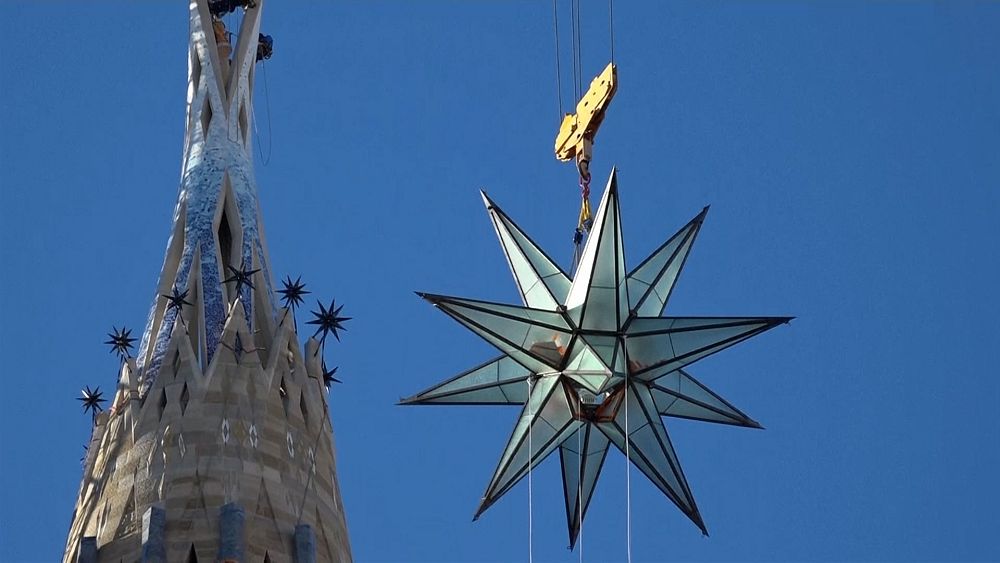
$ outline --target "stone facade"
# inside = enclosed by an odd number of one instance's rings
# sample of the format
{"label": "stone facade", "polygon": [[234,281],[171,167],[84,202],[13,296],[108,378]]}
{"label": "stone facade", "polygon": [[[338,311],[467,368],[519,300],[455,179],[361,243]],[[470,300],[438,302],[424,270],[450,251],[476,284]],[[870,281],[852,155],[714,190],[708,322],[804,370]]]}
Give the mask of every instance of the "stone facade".
{"label": "stone facade", "polygon": [[[303,350],[289,309],[276,309],[257,202],[250,143],[253,72],[263,0],[245,12],[234,46],[217,43],[206,0],[190,0],[190,61],[187,128],[181,184],[172,235],[138,356],[123,362],[113,406],[96,419],[63,562],[197,561],[351,561],[351,552],[336,470],[336,456],[323,376],[321,343],[309,338]],[[255,269],[252,287],[224,283],[229,267]],[[190,306],[170,307],[159,295],[185,289]]]}

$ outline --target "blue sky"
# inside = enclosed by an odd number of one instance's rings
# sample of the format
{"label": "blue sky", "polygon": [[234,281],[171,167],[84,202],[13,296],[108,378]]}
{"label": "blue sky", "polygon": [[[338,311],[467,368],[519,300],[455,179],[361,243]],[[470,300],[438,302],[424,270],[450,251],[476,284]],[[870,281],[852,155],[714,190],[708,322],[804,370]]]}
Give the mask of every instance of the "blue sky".
{"label": "blue sky", "polygon": [[[1000,3],[777,3],[617,2],[615,27],[620,86],[595,148],[595,185],[602,187],[612,164],[619,166],[626,259],[631,267],[706,205],[713,206],[667,311],[679,315],[795,315],[795,322],[696,364],[691,372],[768,428],[762,431],[670,420],[667,425],[712,537],[706,538],[636,470],[631,479],[633,561],[996,560],[1000,461],[1000,261]],[[257,177],[274,274],[301,275],[317,298],[342,300],[353,319],[342,343],[327,350],[346,382],[331,393],[341,481],[355,558],[360,561],[507,561],[528,559],[528,490],[523,482],[473,524],[472,515],[518,413],[515,407],[394,407],[395,401],[493,356],[492,348],[412,295],[417,290],[515,303],[518,295],[476,190],[484,188],[526,231],[566,266],[579,202],[572,165],[555,162],[550,149],[558,123],[551,2],[318,2],[268,5],[263,28],[275,39],[275,53],[258,83],[256,114],[266,166],[258,160]],[[0,549],[3,561],[51,561],[60,556],[80,477],[79,459],[91,425],[75,399],[84,384],[113,388],[117,364],[101,343],[115,323],[141,330],[161,265],[178,183],[184,111],[187,19],[184,2],[21,2],[0,3],[0,351],[5,402],[0,415]],[[623,561],[626,553],[625,459],[612,451],[583,528],[584,560]],[[557,460],[551,458],[533,473],[533,554],[537,561],[578,561],[567,545]],[[583,8],[583,70],[588,80],[608,62],[607,5],[594,2]],[[568,1],[561,0],[564,103],[570,105]]]}

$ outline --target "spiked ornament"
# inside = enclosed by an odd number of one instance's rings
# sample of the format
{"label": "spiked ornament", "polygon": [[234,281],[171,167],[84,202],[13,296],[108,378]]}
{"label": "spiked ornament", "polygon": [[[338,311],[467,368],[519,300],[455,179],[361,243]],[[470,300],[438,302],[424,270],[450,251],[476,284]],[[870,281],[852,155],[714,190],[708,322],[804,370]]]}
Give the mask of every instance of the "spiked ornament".
{"label": "spiked ornament", "polygon": [[172,294],[164,294],[160,295],[167,300],[167,310],[176,308],[180,312],[184,306],[192,306],[193,304],[186,300],[189,290],[185,290],[181,293],[176,286],[172,289]]}
{"label": "spiked ornament", "polygon": [[310,312],[315,318],[307,323],[319,326],[313,336],[322,334],[320,341],[325,342],[326,337],[330,332],[339,341],[338,330],[346,330],[341,323],[352,319],[349,317],[343,317],[339,316],[343,306],[337,307],[333,299],[329,308],[325,307],[322,302],[318,302],[319,310]]}
{"label": "spiked ornament", "polygon": [[123,325],[122,330],[114,327],[112,332],[107,334],[110,340],[103,342],[111,346],[110,352],[117,354],[123,360],[130,357],[130,350],[134,345],[136,338],[130,336],[132,329],[126,329]]}
{"label": "spiked ornament", "polygon": [[282,281],[283,288],[277,291],[282,295],[281,299],[284,304],[284,306],[293,310],[299,305],[303,304],[303,296],[312,292],[305,290],[305,285],[301,281],[301,275],[293,282],[289,276],[286,276],[286,280]]}
{"label": "spiked ornament", "polygon": [[102,403],[106,402],[99,387],[92,390],[88,385],[81,392],[81,397],[76,400],[83,402],[81,403],[85,413],[91,412],[94,420],[96,420],[97,415],[103,410]]}
{"label": "spiked ornament", "polygon": [[333,383],[343,383],[335,377],[339,367],[335,367],[329,370],[326,367],[324,361],[323,368],[323,379],[325,387],[329,390]]}
{"label": "spiked ornament", "polygon": [[706,534],[707,530],[660,416],[668,416],[757,428],[758,424],[689,375],[683,368],[694,362],[791,320],[785,317],[660,317],[706,214],[707,207],[630,273],[625,268],[616,174],[613,170],[576,272],[571,280],[484,192],[483,197],[525,305],[519,306],[428,294],[418,294],[502,351],[503,355],[407,399],[401,404],[494,404],[523,405],[521,414],[476,513],[476,519],[540,462],[558,449],[561,462],[570,547],[574,546],[609,446],[613,444]]}
{"label": "spiked ornament", "polygon": [[223,280],[223,284],[236,283],[235,292],[237,295],[241,294],[244,285],[248,286],[249,288],[254,289],[252,278],[254,274],[260,271],[260,269],[250,269],[243,265],[238,269],[231,266],[227,265],[227,269],[231,272],[231,276]]}

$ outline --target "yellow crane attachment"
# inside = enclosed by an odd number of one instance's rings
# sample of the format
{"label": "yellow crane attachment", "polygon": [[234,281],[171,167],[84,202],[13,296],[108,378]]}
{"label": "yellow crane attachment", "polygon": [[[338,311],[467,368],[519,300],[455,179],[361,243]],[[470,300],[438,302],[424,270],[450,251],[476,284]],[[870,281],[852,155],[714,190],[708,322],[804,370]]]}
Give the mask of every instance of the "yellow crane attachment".
{"label": "yellow crane attachment", "polygon": [[561,161],[568,161],[575,158],[581,178],[590,179],[589,166],[592,155],[592,146],[598,129],[604,118],[607,109],[617,89],[617,69],[614,63],[609,63],[605,69],[592,80],[588,90],[577,104],[575,114],[565,114],[555,141],[555,155]]}

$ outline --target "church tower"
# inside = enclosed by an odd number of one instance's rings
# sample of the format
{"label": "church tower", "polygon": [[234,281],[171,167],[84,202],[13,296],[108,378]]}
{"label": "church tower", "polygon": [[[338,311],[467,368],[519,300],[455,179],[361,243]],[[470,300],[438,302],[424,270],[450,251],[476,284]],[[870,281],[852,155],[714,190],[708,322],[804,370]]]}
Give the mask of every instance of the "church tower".
{"label": "church tower", "polygon": [[[277,306],[256,192],[251,148],[253,86],[258,58],[270,56],[270,39],[260,34],[261,11],[267,0],[189,0],[190,24],[186,128],[179,194],[158,286],[138,352],[134,357],[125,351],[112,407],[96,416],[63,559],[64,563],[147,562],[350,562],[351,552],[337,475],[332,426],[329,417],[322,342],[310,337],[301,348],[293,310]],[[239,25],[227,31],[219,15],[235,9]]]}

